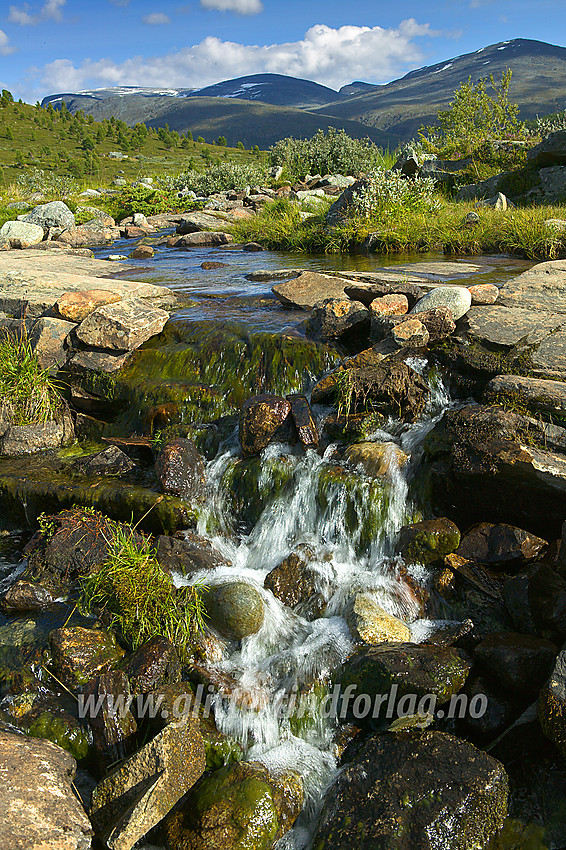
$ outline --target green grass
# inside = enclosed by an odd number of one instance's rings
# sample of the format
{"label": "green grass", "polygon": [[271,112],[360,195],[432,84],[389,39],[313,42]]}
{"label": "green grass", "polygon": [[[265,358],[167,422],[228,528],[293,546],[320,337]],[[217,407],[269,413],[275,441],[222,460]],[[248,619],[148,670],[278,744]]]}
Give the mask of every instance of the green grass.
{"label": "green grass", "polygon": [[99,607],[111,615],[112,625],[117,628],[127,643],[134,649],[155,636],[165,636],[177,649],[181,657],[187,657],[196,633],[203,627],[202,588],[196,587],[183,588],[183,592],[177,591],[169,575],[165,573],[154,556],[148,540],[136,538],[127,530],[117,527],[108,560],[95,572],[82,579],[82,605],[87,612]]}
{"label": "green grass", "polygon": [[61,408],[62,401],[56,385],[48,371],[40,367],[37,356],[33,351],[24,326],[19,332],[3,331],[0,337],[0,401],[3,415],[16,425],[43,424],[53,417]]}

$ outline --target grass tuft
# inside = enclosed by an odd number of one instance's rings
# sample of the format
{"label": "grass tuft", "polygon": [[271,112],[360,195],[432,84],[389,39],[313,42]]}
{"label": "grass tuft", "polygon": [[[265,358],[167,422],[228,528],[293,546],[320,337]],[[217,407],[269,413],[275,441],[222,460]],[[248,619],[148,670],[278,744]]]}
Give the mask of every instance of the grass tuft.
{"label": "grass tuft", "polygon": [[42,369],[23,325],[19,331],[4,330],[0,337],[0,408],[2,415],[16,425],[43,424],[53,417],[61,409],[62,400],[57,387],[47,370]]}

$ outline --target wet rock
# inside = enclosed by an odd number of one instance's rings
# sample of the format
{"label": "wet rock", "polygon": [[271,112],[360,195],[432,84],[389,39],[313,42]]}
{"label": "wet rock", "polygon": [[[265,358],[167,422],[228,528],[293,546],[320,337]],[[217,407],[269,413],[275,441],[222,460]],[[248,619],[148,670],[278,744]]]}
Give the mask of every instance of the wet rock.
{"label": "wet rock", "polygon": [[259,395],[247,399],[242,406],[240,414],[239,429],[239,438],[244,456],[249,456],[257,454],[271,442],[276,441],[283,430],[291,412],[291,405],[289,401],[281,397],[268,395]]}
{"label": "wet rock", "polygon": [[99,289],[93,289],[84,291],[74,291],[66,292],[58,298],[55,304],[55,310],[62,318],[72,322],[79,323],[83,321],[92,312],[102,305],[116,303],[122,300],[122,295],[113,292],[109,290]]}
{"label": "wet rock", "polygon": [[91,736],[87,729],[83,726],[71,715],[57,707],[54,711],[48,709],[44,711],[40,704],[39,708],[34,705],[31,711],[25,714],[20,723],[30,737],[39,738],[50,741],[68,752],[78,761],[82,760],[89,756]]}
{"label": "wet rock", "polygon": [[371,300],[370,309],[372,314],[384,315],[388,316],[393,315],[403,315],[407,313],[409,309],[409,302],[407,296],[403,294],[388,294]]}
{"label": "wet rock", "polygon": [[317,426],[308,402],[305,396],[298,394],[291,394],[286,397],[291,405],[291,413],[297,432],[299,440],[305,449],[310,448],[317,448],[319,439]]}
{"label": "wet rock", "polygon": [[511,725],[517,714],[516,701],[515,695],[509,696],[501,691],[497,686],[497,682],[493,683],[488,679],[481,676],[469,676],[464,689],[470,703],[474,699],[482,701],[485,705],[485,711],[478,711],[475,717],[468,711],[462,721],[462,725],[466,732],[472,739],[483,743],[493,741]]}
{"label": "wet rock", "polygon": [[133,694],[146,693],[155,690],[162,685],[179,681],[181,672],[178,654],[174,646],[165,637],[155,636],[134,651],[121,665],[121,669],[129,681]]}
{"label": "wet rock", "polygon": [[86,350],[78,352],[72,356],[69,362],[70,366],[80,371],[88,371],[95,372],[112,373],[117,371],[123,367],[129,359],[131,352],[119,353],[114,353],[103,351],[97,351]]}
{"label": "wet rock", "polygon": [[497,834],[507,814],[508,778],[500,762],[466,742],[444,733],[427,731],[420,733],[406,731],[373,737],[362,744],[353,761],[343,769],[327,797],[313,842],[313,850],[359,850],[363,848],[395,848],[399,850],[428,850],[433,847],[443,850],[471,850],[487,846],[489,839]]}
{"label": "wet rock", "polygon": [[205,476],[205,464],[194,443],[189,439],[179,438],[166,444],[160,452],[156,462],[156,471],[162,492],[180,497],[188,501],[195,500],[200,501],[204,498]]}
{"label": "wet rock", "polygon": [[403,467],[408,461],[407,455],[394,443],[384,443],[363,442],[350,445],[344,453],[344,460],[355,467],[361,467],[366,475],[377,478],[389,476],[395,471]]}
{"label": "wet rock", "polygon": [[210,619],[210,624],[223,636],[230,640],[238,640],[258,632],[264,622],[264,606],[260,593],[249,583],[242,581],[235,581],[217,585],[210,588],[203,598],[206,611]]}
{"label": "wet rock", "polygon": [[76,762],[67,752],[52,743],[0,730],[0,810],[4,814],[0,826],[0,846],[5,850],[42,850],[46,848],[61,850],[91,850],[92,828],[80,802],[74,794],[71,783],[76,771]]}
{"label": "wet rock", "polygon": [[548,677],[553,667],[558,651],[556,645],[544,639],[512,632],[504,632],[489,635],[474,649],[474,659],[481,671],[491,679],[504,693],[509,692],[532,700],[536,699],[538,692]]}
{"label": "wet rock", "polygon": [[[340,684],[344,692],[347,687],[352,685],[354,698],[347,707],[357,722],[367,722],[385,714],[392,719],[406,713],[411,702],[433,694],[437,699],[437,705],[442,705],[463,687],[471,666],[466,654],[453,648],[408,643],[385,643],[361,648],[346,661],[340,676]],[[361,697],[357,706],[355,697]]]}
{"label": "wet rock", "polygon": [[395,343],[401,348],[422,348],[427,346],[430,338],[429,333],[425,325],[415,318],[407,320],[395,325],[391,331],[391,335]]}
{"label": "wet rock", "polygon": [[155,250],[152,246],[146,245],[138,245],[128,256],[133,259],[148,259],[152,258],[155,254]]}
{"label": "wet rock", "polygon": [[346,280],[328,275],[308,271],[300,273],[297,277],[285,280],[272,287],[272,291],[275,295],[284,305],[311,311],[318,302],[328,299],[344,299],[345,295],[344,287],[350,282]]}
{"label": "wet rock", "polygon": [[25,248],[41,242],[44,237],[44,233],[43,228],[35,224],[18,221],[7,221],[0,228],[0,238],[8,241],[10,247],[15,248]]}
{"label": "wet rock", "polygon": [[467,313],[471,306],[472,297],[470,291],[464,287],[458,286],[439,286],[431,290],[424,295],[411,310],[411,315],[417,315],[421,313],[437,307],[446,307],[450,310],[453,320],[457,321]]}
{"label": "wet rock", "polygon": [[248,252],[258,252],[264,250],[263,246],[256,242],[248,242],[243,245],[242,250]]}
{"label": "wet rock", "polygon": [[545,735],[553,741],[564,756],[566,756],[566,650],[562,649],[557,657],[548,682],[540,692],[538,708],[539,721]]}
{"label": "wet rock", "polygon": [[309,337],[316,340],[334,340],[346,337],[361,337],[369,335],[370,314],[367,308],[362,304],[345,297],[341,299],[328,298],[316,303],[307,323],[306,332]]}
{"label": "wet rock", "polygon": [[202,570],[211,570],[221,566],[228,566],[229,562],[207,539],[191,532],[185,532],[186,539],[180,539],[173,537],[161,535],[157,538],[155,549],[157,559],[162,567],[169,572],[179,572],[186,576]]}
{"label": "wet rock", "polygon": [[229,267],[229,264],[221,262],[210,261],[206,261],[200,264],[202,269],[209,270],[221,268],[225,268]]}
{"label": "wet rock", "polygon": [[483,522],[474,526],[466,532],[457,550],[457,554],[464,558],[495,566],[510,568],[521,566],[543,554],[548,545],[546,541],[527,531],[507,524],[495,524]]}
{"label": "wet rock", "polygon": [[[171,241],[172,247],[216,246],[234,242],[233,236],[229,233],[223,232],[218,230],[214,231],[208,231],[196,232],[181,236]],[[219,222],[214,224],[218,228]]]}
{"label": "wet rock", "polygon": [[24,580],[17,580],[0,598],[0,606],[4,612],[9,614],[40,611],[52,604],[56,597],[53,593],[39,584],[34,583]]}
{"label": "wet rock", "polygon": [[499,290],[494,284],[478,284],[468,287],[472,297],[472,306],[490,305],[495,303],[497,301],[499,294]]}
{"label": "wet rock", "polygon": [[55,419],[50,419],[43,424],[20,425],[12,424],[10,416],[0,405],[0,454],[8,456],[15,456],[31,454],[47,449],[59,448],[73,441],[74,435],[73,423],[68,409],[65,405]]}
{"label": "wet rock", "polygon": [[444,560],[446,567],[456,576],[464,582],[479,590],[484,594],[498,600],[502,600],[502,590],[504,577],[488,569],[484,566],[471,560],[466,559],[455,553],[446,556]]}
{"label": "wet rock", "polygon": [[408,563],[420,563],[426,565],[439,561],[456,550],[460,543],[460,533],[456,525],[445,516],[437,519],[421,521],[401,528],[399,535],[398,548],[404,560]]}
{"label": "wet rock", "polygon": [[287,488],[293,477],[294,465],[287,455],[280,455],[273,457],[254,457],[237,460],[228,467],[222,478],[222,486],[228,497],[230,507],[239,527],[247,533],[252,529],[267,506]]}
{"label": "wet rock", "polygon": [[75,226],[75,216],[66,204],[61,201],[53,201],[42,205],[37,206],[30,212],[24,216],[22,220],[39,226],[46,230],[54,227],[67,229]]}
{"label": "wet rock", "polygon": [[503,595],[505,606],[514,628],[524,633],[535,634],[550,638],[560,643],[566,640],[566,581],[546,563],[536,563],[507,580],[503,588]]}
{"label": "wet rock", "polygon": [[134,748],[137,724],[130,709],[131,694],[127,676],[124,672],[115,670],[103,674],[90,681],[85,688],[84,693],[85,704],[89,698],[93,699],[97,710],[90,713],[88,718],[93,734],[99,773],[103,773],[106,768],[129,755]]}
{"label": "wet rock", "polygon": [[407,282],[401,279],[397,281],[388,279],[383,281],[362,282],[351,283],[343,288],[348,297],[369,306],[377,299],[397,295],[401,295],[407,298],[409,309],[413,307],[416,303],[424,294],[418,283],[413,283]]}
{"label": "wet rock", "polygon": [[194,784],[204,772],[205,764],[204,745],[195,718],[190,718],[184,721],[169,724],[148,743],[100,782],[94,790],[91,808],[91,819],[98,835],[110,850],[130,850],[135,843],[166,816],[177,802]]}
{"label": "wet rock", "polygon": [[169,314],[165,311],[151,306],[139,299],[133,298],[97,308],[83,321],[76,332],[79,339],[88,346],[119,351],[129,351],[137,348],[154,335],[160,333],[168,320]]}
{"label": "wet rock", "polygon": [[513,412],[481,405],[467,405],[457,410],[447,411],[425,440],[424,447],[428,462],[428,473],[432,499],[436,512],[449,511],[452,518],[463,525],[483,521],[487,514],[495,523],[507,523],[523,528],[548,539],[557,539],[566,511],[566,463],[563,456],[528,444],[522,438],[531,428],[531,423]]}
{"label": "wet rock", "polygon": [[418,319],[426,328],[429,334],[430,342],[435,342],[450,336],[455,331],[456,326],[449,308],[440,306],[418,314]]}
{"label": "wet rock", "polygon": [[[407,316],[395,316],[391,315],[387,316],[383,314],[372,312],[371,318],[370,339],[373,342],[389,341],[394,346],[397,344],[392,341],[393,330],[399,325],[407,321]],[[419,326],[411,325],[410,327],[414,328]]]}
{"label": "wet rock", "polygon": [[504,404],[506,402],[522,405],[536,412],[556,414],[566,414],[566,382],[540,379],[515,375],[498,375],[489,382],[486,388],[485,395],[486,400]]}
{"label": "wet rock", "polygon": [[124,652],[118,645],[112,632],[102,630],[88,629],[81,627],[69,627],[53,630],[49,636],[53,669],[64,682],[72,687],[85,684],[97,675],[117,667]]}
{"label": "wet rock", "polygon": [[301,810],[303,801],[303,788],[301,779],[294,771],[284,770],[274,776],[259,762],[240,762],[220,769],[199,782],[179,811],[170,817],[166,824],[167,845],[173,850],[194,850],[205,847],[209,850],[226,850],[230,848],[248,848],[252,850],[267,850],[291,828]]}
{"label": "wet rock", "polygon": [[312,598],[318,596],[318,588],[317,573],[308,566],[307,562],[299,552],[294,552],[289,555],[276,567],[268,573],[264,581],[264,587],[271,591],[275,597],[290,608],[306,603]]}
{"label": "wet rock", "polygon": [[370,593],[358,593],[347,608],[345,618],[349,628],[355,638],[367,644],[378,644],[387,642],[406,643],[411,641],[411,630],[402,620],[387,613],[379,603],[374,595]]}
{"label": "wet rock", "polygon": [[92,455],[77,459],[73,463],[73,468],[84,475],[91,476],[118,475],[127,474],[138,467],[118,446],[109,446],[109,447]]}

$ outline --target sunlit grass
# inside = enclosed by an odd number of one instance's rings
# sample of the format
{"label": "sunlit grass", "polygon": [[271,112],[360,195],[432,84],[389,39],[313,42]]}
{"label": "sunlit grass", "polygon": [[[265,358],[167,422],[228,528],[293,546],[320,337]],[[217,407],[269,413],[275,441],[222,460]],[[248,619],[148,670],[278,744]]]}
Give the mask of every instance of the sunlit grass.
{"label": "sunlit grass", "polygon": [[43,424],[54,416],[61,409],[62,401],[56,385],[48,371],[41,367],[23,325],[20,331],[2,331],[0,337],[0,402],[3,416],[16,425]]}

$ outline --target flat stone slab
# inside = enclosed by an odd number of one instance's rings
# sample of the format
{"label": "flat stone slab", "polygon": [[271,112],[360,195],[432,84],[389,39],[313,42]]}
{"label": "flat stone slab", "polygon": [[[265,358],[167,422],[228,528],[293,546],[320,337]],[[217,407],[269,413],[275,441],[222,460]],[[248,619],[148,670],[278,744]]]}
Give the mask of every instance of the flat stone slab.
{"label": "flat stone slab", "polygon": [[566,317],[547,314],[517,307],[510,308],[497,305],[473,307],[467,313],[471,336],[479,341],[511,348],[523,340],[529,345],[540,343],[551,335],[563,329],[566,331]]}
{"label": "flat stone slab", "polygon": [[[0,253],[0,311],[17,318],[24,314],[31,318],[40,316],[53,307],[56,301],[66,292],[105,288],[124,298],[144,298],[171,305],[175,302],[175,295],[166,287],[110,276],[121,271],[130,271],[133,267],[120,263],[110,264],[106,261],[59,252],[39,252],[32,249]],[[101,284],[102,277],[106,283]]]}
{"label": "flat stone slab", "polygon": [[500,290],[499,303],[504,306],[511,307],[520,307],[525,309],[555,313],[566,314],[566,260],[556,260],[537,264],[528,270],[506,282]]}
{"label": "flat stone slab", "polygon": [[539,379],[515,375],[502,374],[497,376],[490,381],[486,389],[487,394],[491,397],[505,396],[518,398],[528,406],[543,411],[553,413],[561,413],[566,412],[566,383],[560,381]]}
{"label": "flat stone slab", "polygon": [[330,298],[337,299],[346,299],[344,288],[348,281],[339,277],[308,271],[304,271],[296,277],[279,283],[272,287],[272,292],[284,305],[306,310],[311,310],[317,302]]}
{"label": "flat stone slab", "polygon": [[88,346],[116,351],[128,351],[136,349],[151,337],[161,332],[169,317],[167,312],[149,305],[138,299],[129,299],[101,306],[88,315],[79,326],[76,333],[78,338]]}

